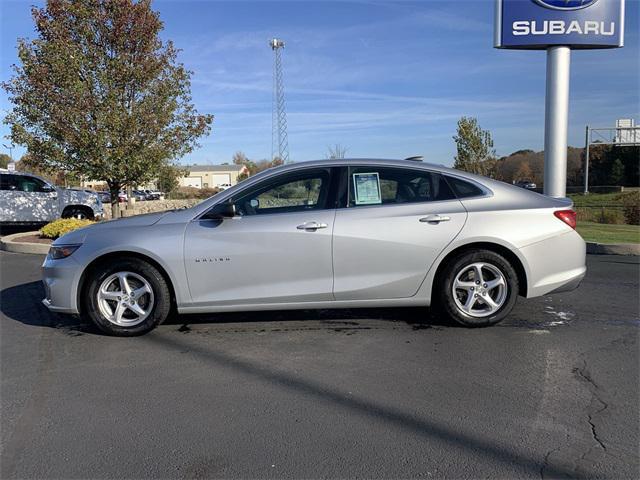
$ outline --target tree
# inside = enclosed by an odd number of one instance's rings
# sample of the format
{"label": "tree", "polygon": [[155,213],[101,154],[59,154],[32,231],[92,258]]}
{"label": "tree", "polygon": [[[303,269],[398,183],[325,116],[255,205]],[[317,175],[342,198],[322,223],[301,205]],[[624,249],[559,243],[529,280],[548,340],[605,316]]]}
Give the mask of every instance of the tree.
{"label": "tree", "polygon": [[0,153],[0,168],[7,169],[8,165],[11,161],[11,157],[9,155],[2,153]]}
{"label": "tree", "polygon": [[245,154],[241,151],[238,151],[233,155],[232,160],[235,165],[246,165],[249,161],[249,160]]}
{"label": "tree", "polygon": [[327,147],[327,153],[326,158],[331,160],[340,159],[344,159],[348,150],[349,149],[339,144],[334,144],[336,145]]}
{"label": "tree", "polygon": [[457,128],[457,134],[453,138],[456,144],[457,152],[454,164],[454,168],[481,175],[488,176],[493,176],[496,164],[495,153],[493,146],[493,141],[490,132],[480,128],[476,118],[470,117],[463,117],[458,121]]}
{"label": "tree", "polygon": [[609,177],[609,181],[610,185],[619,185],[623,182],[625,174],[625,166],[619,158],[615,158],[615,159],[612,163],[610,172]]}
{"label": "tree", "polygon": [[14,108],[4,121],[11,127],[11,141],[26,147],[32,161],[42,170],[67,172],[91,179],[106,181],[112,194],[112,210],[116,213],[118,192],[122,187],[147,182],[157,176],[159,169],[193,150],[199,138],[209,132],[213,116],[199,114],[191,102],[190,89],[191,72],[176,60],[178,52],[171,41],[163,42],[159,35],[163,27],[159,14],[151,9],[149,0],[49,0],[44,8],[31,8],[38,39],[18,41],[18,55],[22,66],[13,65],[15,75],[2,85],[9,95]]}
{"label": "tree", "polygon": [[180,184],[179,179],[188,176],[189,172],[188,168],[175,165],[165,165],[160,167],[157,179],[157,186],[160,191],[165,193],[169,193],[177,189]]}
{"label": "tree", "polygon": [[514,180],[519,181],[531,181],[532,175],[532,171],[530,166],[527,161],[523,161],[519,166],[517,171],[516,171]]}

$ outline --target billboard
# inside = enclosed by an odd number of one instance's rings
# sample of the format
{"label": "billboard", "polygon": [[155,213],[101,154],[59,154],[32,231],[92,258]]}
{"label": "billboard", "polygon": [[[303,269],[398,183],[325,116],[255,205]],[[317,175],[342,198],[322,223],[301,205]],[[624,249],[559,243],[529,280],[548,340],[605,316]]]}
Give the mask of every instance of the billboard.
{"label": "billboard", "polygon": [[624,30],[624,0],[496,0],[496,14],[494,44],[496,48],[515,49],[545,49],[552,46],[567,46],[573,49],[617,48],[623,46]]}

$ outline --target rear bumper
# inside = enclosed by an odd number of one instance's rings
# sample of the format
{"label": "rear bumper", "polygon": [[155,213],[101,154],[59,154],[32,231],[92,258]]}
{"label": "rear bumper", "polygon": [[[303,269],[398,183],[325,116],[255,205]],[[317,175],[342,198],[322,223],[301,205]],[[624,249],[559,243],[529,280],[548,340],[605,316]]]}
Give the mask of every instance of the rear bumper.
{"label": "rear bumper", "polygon": [[577,288],[586,273],[586,244],[580,235],[572,230],[565,233],[519,249],[526,260],[527,277],[528,281],[527,298],[536,297],[552,293],[567,291]]}
{"label": "rear bumper", "polygon": [[585,272],[577,276],[565,284],[557,288],[548,294],[553,294],[573,291],[578,288],[584,278],[586,274],[586,268]]}

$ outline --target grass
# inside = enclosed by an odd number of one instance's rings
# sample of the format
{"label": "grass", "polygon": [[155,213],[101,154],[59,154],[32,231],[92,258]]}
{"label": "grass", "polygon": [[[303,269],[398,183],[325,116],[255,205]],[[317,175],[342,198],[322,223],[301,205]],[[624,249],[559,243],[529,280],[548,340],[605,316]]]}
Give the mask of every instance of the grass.
{"label": "grass", "polygon": [[634,225],[622,225],[602,224],[591,222],[578,222],[577,227],[578,233],[587,241],[602,243],[640,243],[640,226]]}
{"label": "grass", "polygon": [[569,194],[568,196],[574,203],[575,207],[599,207],[613,205],[622,205],[621,197],[625,193],[615,193],[597,194],[591,193],[587,195],[579,194]]}

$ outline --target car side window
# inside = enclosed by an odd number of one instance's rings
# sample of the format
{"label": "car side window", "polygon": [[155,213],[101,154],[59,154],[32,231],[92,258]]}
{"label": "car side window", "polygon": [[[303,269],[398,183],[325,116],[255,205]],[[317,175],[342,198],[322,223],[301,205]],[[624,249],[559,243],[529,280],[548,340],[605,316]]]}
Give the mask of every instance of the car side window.
{"label": "car side window", "polygon": [[283,175],[260,184],[246,192],[240,192],[238,197],[232,199],[238,214],[242,216],[293,212],[322,209],[326,208],[327,195],[329,190],[330,176],[328,169],[314,169],[314,170]]}
{"label": "car side window", "polygon": [[17,184],[17,190],[24,192],[42,192],[46,191],[45,187],[46,183],[37,178],[28,176],[20,175],[16,176]]}
{"label": "car side window", "polygon": [[441,174],[416,169],[388,167],[363,167],[351,167],[349,173],[349,207],[364,205],[415,203],[450,200],[456,198],[451,189]]}
{"label": "car side window", "polygon": [[458,198],[465,198],[484,195],[484,192],[477,186],[472,183],[463,180],[455,177],[446,176],[447,181],[451,186],[455,193]]}
{"label": "car side window", "polygon": [[17,188],[16,179],[16,175],[8,174],[2,174],[0,177],[0,190],[7,191],[15,191]]}

